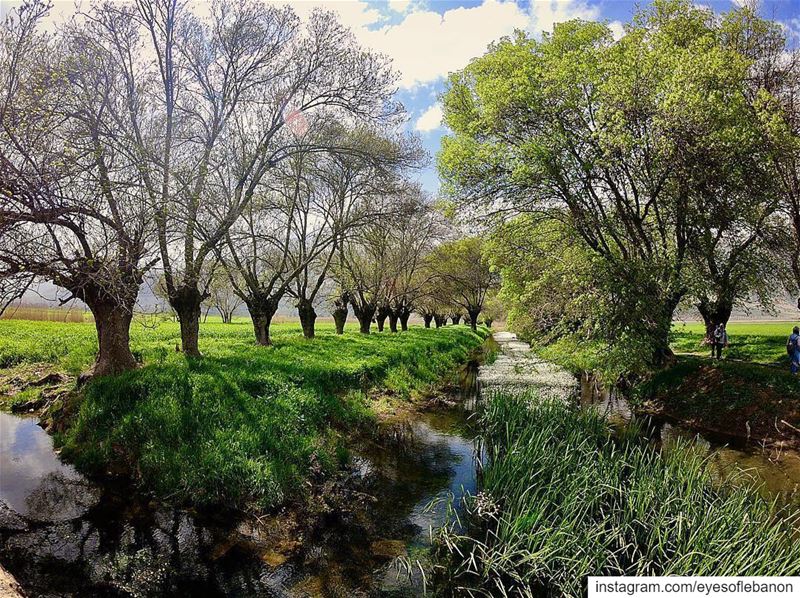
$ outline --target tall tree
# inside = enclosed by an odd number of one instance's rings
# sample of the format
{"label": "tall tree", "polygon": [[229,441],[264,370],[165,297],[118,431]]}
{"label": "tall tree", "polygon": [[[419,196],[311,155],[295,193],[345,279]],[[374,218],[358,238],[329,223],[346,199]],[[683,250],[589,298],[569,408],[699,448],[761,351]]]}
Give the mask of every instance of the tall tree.
{"label": "tall tree", "polygon": [[491,269],[483,253],[483,243],[478,237],[469,237],[441,244],[436,247],[429,257],[437,276],[452,304],[458,310],[453,316],[453,324],[460,322],[460,310],[465,311],[468,315],[471,328],[476,329],[479,316],[489,291],[498,284],[498,277]]}
{"label": "tall tree", "polygon": [[128,105],[127,78],[114,57],[117,47],[107,39],[97,36],[94,23],[80,21],[69,24],[56,38],[37,33],[37,26],[48,11],[45,4],[36,1],[8,14],[0,33],[0,76],[3,82],[0,103],[0,224],[0,278],[34,277],[47,280],[69,292],[68,300],[81,299],[93,313],[98,337],[98,351],[91,375],[114,374],[137,366],[129,347],[129,330],[140,285],[148,269],[154,265],[152,241],[153,213],[143,193],[136,153],[131,152],[128,141],[134,133],[127,114],[146,120],[150,111],[143,103]]}
{"label": "tall tree", "polygon": [[356,231],[381,219],[390,217],[397,211],[385,198],[394,194],[399,177],[404,170],[420,163],[420,152],[415,139],[392,136],[363,128],[344,133],[346,138],[338,150],[321,154],[310,164],[308,175],[313,181],[309,199],[300,203],[298,216],[290,232],[293,244],[289,257],[291,269],[297,273],[287,291],[295,300],[305,338],[313,338],[316,315],[315,304],[332,267],[348,237]]}
{"label": "tall tree", "polygon": [[380,305],[385,303],[387,295],[387,280],[386,273],[389,257],[390,234],[388,227],[379,222],[360,229],[343,247],[335,275],[337,282],[346,293],[359,324],[361,334],[369,334],[372,322]]}
{"label": "tall tree", "polygon": [[[567,214],[582,243],[601,259],[597,266],[605,275],[606,291],[615,298],[603,333],[608,341],[635,336],[647,340],[657,364],[670,354],[668,336],[675,308],[687,292],[686,269],[698,206],[705,157],[719,141],[730,149],[762,126],[771,113],[747,101],[750,60],[725,43],[714,13],[683,0],[658,0],[638,13],[622,38],[615,42],[606,25],[574,21],[558,25],[541,42],[520,36],[497,45],[451,79],[444,100],[445,121],[454,134],[445,138],[438,163],[452,194],[464,204],[496,210]],[[743,158],[743,152],[726,155],[730,161]],[[759,155],[744,158],[758,162]]]}
{"label": "tall tree", "polygon": [[[243,214],[256,193],[262,178],[286,157],[307,150],[304,132],[334,120],[386,121],[398,114],[398,107],[390,102],[394,77],[385,59],[358,47],[350,33],[329,13],[315,11],[303,26],[289,7],[268,6],[254,0],[212,2],[209,19],[200,20],[176,0],[138,0],[135,7],[103,5],[97,18],[109,35],[119,39],[119,59],[131,83],[130,104],[142,101],[137,82],[148,81],[157,86],[148,93],[160,118],[156,127],[146,132],[135,119],[136,147],[143,159],[147,193],[153,205],[167,296],[180,321],[183,352],[199,356],[198,344],[200,305],[208,292],[205,263],[217,250],[232,225]],[[131,22],[147,41],[147,52],[138,50],[138,37],[123,35]]]}
{"label": "tall tree", "polygon": [[403,332],[408,329],[408,319],[425,293],[428,280],[433,274],[425,266],[427,256],[433,250],[435,243],[443,237],[444,227],[442,220],[419,189],[409,188],[402,197],[397,209],[398,213],[391,225],[389,251],[386,275],[388,279],[386,288],[391,330],[396,333],[398,321]]}

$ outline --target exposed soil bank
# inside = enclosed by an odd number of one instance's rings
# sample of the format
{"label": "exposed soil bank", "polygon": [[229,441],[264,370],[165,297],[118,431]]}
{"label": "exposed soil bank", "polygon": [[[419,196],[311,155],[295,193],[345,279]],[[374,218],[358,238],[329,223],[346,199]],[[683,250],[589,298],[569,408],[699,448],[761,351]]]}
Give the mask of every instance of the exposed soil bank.
{"label": "exposed soil bank", "polygon": [[654,375],[652,379],[637,389],[635,393],[637,413],[666,416],[693,429],[726,436],[740,442],[800,449],[800,380],[782,369],[752,363],[722,360],[714,361],[693,357],[680,357],[675,365]]}

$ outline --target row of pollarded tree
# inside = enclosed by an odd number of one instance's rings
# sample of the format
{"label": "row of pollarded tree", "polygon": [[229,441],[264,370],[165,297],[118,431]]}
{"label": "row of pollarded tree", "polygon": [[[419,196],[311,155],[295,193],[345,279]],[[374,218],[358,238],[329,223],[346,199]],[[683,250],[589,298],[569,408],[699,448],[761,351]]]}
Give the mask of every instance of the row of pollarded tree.
{"label": "row of pollarded tree", "polygon": [[[374,322],[381,333],[387,326],[392,332],[407,330],[411,313],[417,313],[429,328],[434,322],[438,328],[449,320],[456,325],[463,319],[475,328],[497,283],[497,275],[490,269],[480,240],[472,237],[458,238],[446,221],[417,190],[410,188],[394,203],[392,218],[371,219],[367,225],[350,229],[348,235],[295,267],[305,253],[304,244],[287,247],[285,261],[283,248],[272,256],[281,263],[259,272],[260,277],[270,281],[272,308],[287,299],[295,305],[305,338],[314,338],[317,309],[322,305],[328,307],[334,319],[337,333],[342,335],[351,308],[359,324],[360,331],[368,335]],[[222,255],[223,267],[218,270],[212,282],[208,308],[216,306],[225,322],[231,322],[233,312],[239,304],[252,305],[246,286],[237,280],[241,273],[233,260]],[[269,345],[269,318],[262,324],[250,310],[258,342]],[[483,320],[490,324],[496,311],[490,302],[488,315],[484,313]],[[235,248],[228,248],[230,256]]]}
{"label": "row of pollarded tree", "polygon": [[[386,59],[360,47],[332,14],[317,10],[302,22],[290,7],[245,0],[216,2],[202,20],[178,0],[138,0],[130,4],[98,3],[78,12],[53,35],[43,32],[49,5],[36,0],[8,13],[0,29],[0,285],[6,299],[17,295],[33,280],[48,280],[86,304],[93,314],[100,344],[94,374],[116,373],[135,366],[129,346],[129,330],[141,282],[159,267],[165,295],[180,323],[183,352],[198,356],[199,320],[215,269],[224,267],[251,310],[259,340],[265,341],[278,287],[296,286],[298,297],[315,287],[313,281],[300,282],[302,269],[377,215],[385,218],[402,187],[402,171],[420,158],[415,142],[397,134],[403,110],[393,99],[395,75]],[[293,278],[274,274],[288,268],[298,275]]]}
{"label": "row of pollarded tree", "polygon": [[407,171],[422,162],[418,140],[399,134],[404,109],[393,100],[395,75],[386,58],[359,47],[332,14],[317,10],[302,22],[289,6],[268,5],[257,0],[220,0],[202,19],[179,0],[137,0],[129,4],[97,3],[79,11],[53,35],[44,32],[49,5],[35,0],[9,12],[0,29],[0,289],[4,302],[19,296],[35,280],[48,280],[88,306],[96,323],[99,348],[93,374],[114,374],[136,366],[129,345],[129,331],[142,281],[154,278],[179,322],[183,352],[197,357],[203,301],[218,290],[220,278],[248,308],[258,343],[270,344],[270,324],[281,300],[290,296],[296,303],[306,336],[314,336],[315,304],[335,279],[359,318],[389,304],[402,325],[421,294],[422,267],[442,225],[419,190],[407,181]]}
{"label": "row of pollarded tree", "polygon": [[362,231],[358,238],[343,248],[333,274],[336,285],[333,301],[337,332],[342,332],[347,313],[347,304],[351,305],[362,333],[369,333],[373,320],[382,332],[388,319],[390,331],[406,330],[411,313],[419,314],[428,328],[433,321],[438,328],[450,317],[455,325],[466,315],[474,330],[489,294],[499,282],[484,256],[481,240],[475,237],[457,238],[441,242],[447,230],[436,212],[419,204],[407,205],[405,215],[390,227],[379,223]]}

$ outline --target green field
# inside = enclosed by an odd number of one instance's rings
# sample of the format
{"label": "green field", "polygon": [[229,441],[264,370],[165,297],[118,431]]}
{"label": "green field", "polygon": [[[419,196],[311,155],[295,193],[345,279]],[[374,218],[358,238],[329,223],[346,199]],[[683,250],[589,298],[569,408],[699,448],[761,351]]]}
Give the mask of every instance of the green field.
{"label": "green field", "polygon": [[[226,503],[241,507],[272,508],[298,496],[312,470],[332,471],[346,456],[345,431],[373,423],[374,404],[363,391],[373,387],[403,398],[434,383],[466,359],[469,352],[481,344],[487,331],[472,332],[467,326],[426,329],[414,326],[407,332],[360,335],[352,323],[344,336],[336,336],[332,324],[320,323],[315,341],[304,340],[298,324],[279,324],[272,327],[273,347],[256,346],[248,320],[229,324],[209,322],[201,326],[201,360],[187,359],[174,349],[179,342],[179,326],[172,321],[145,326],[146,321],[133,322],[131,346],[145,367],[119,376],[94,380],[80,396],[70,424],[59,436],[65,455],[86,471],[135,473],[136,480],[159,495],[199,505]],[[96,344],[94,325],[5,320],[0,322],[0,391],[17,372],[40,362],[73,374],[87,368],[93,360]]]}
{"label": "green field", "polygon": [[[793,326],[800,324],[800,321],[775,321],[753,322],[742,321],[728,323],[729,348],[725,350],[724,355],[730,358],[763,363],[779,363],[788,365],[788,359],[785,348],[787,338],[791,333]],[[710,349],[703,342],[705,329],[703,323],[692,323],[674,322],[673,327],[673,338],[671,344],[675,353],[683,353],[709,355]]]}

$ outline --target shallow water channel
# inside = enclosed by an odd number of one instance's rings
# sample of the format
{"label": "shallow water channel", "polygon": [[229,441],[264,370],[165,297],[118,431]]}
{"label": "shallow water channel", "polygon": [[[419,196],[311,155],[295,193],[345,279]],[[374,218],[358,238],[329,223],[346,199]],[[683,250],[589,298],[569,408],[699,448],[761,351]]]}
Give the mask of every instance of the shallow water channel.
{"label": "shallow water channel", "polygon": [[31,595],[56,596],[402,596],[423,594],[430,530],[444,523],[448,498],[476,490],[473,436],[467,421],[468,409],[474,406],[476,362],[462,370],[462,387],[454,407],[422,413],[396,425],[389,440],[361,441],[354,449],[353,466],[346,484],[353,508],[333,508],[306,537],[288,537],[281,532],[282,514],[259,521],[233,514],[212,514],[168,507],[132,493],[129,489],[92,483],[57,457],[50,437],[34,420],[0,412],[0,561]]}
{"label": "shallow water channel", "polygon": [[[113,484],[91,482],[57,457],[51,437],[37,425],[37,420],[0,412],[0,561],[32,596],[415,596],[423,594],[429,571],[426,567],[431,530],[444,523],[450,497],[457,506],[464,493],[477,490],[474,434],[469,418],[477,402],[476,376],[479,365],[474,361],[460,370],[461,388],[449,396],[448,406],[397,420],[374,439],[361,439],[352,449],[352,465],[346,480],[335,481],[329,489],[346,497],[322,515],[316,525],[293,527],[291,513],[281,513],[258,520],[235,513],[203,513],[170,507]],[[688,439],[707,454],[722,483],[743,471],[769,497],[800,505],[800,454],[732,444],[733,439],[705,436],[664,419],[648,418],[642,426],[657,448],[667,449],[677,439]],[[626,424],[633,416],[623,396],[598,386],[585,376],[580,385],[580,405],[606,413],[612,423]]]}

